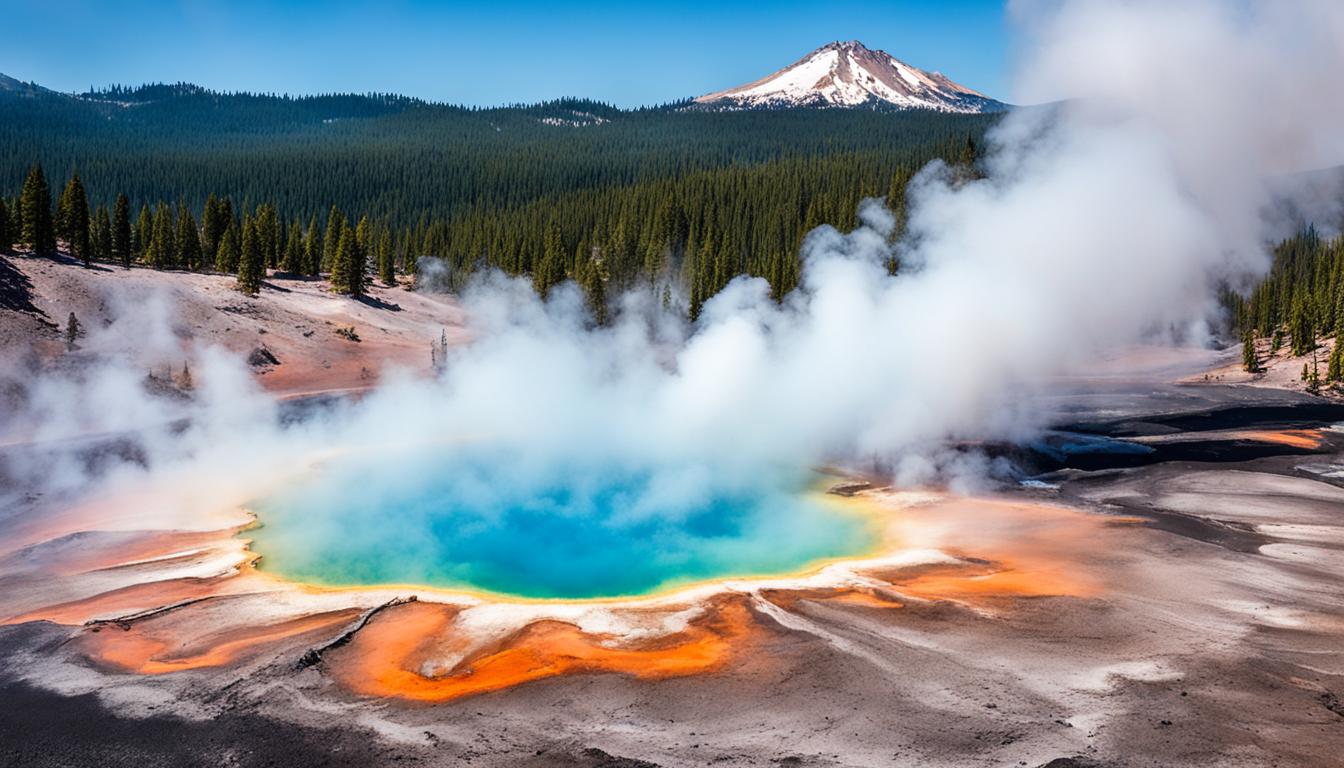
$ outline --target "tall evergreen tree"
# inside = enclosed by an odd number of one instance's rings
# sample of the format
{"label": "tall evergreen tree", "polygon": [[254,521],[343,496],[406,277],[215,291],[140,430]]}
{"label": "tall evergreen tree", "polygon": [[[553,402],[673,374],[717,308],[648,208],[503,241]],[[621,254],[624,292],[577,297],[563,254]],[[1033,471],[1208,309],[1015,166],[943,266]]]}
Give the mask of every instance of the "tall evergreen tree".
{"label": "tall evergreen tree", "polygon": [[43,255],[55,254],[56,243],[50,191],[45,175],[40,165],[33,165],[30,170],[22,189],[20,203],[23,227],[20,240],[36,254]]}
{"label": "tall evergreen tree", "polygon": [[92,241],[94,258],[104,262],[112,259],[112,224],[106,205],[99,205],[96,212],[92,229]]}
{"label": "tall evergreen tree", "polygon": [[1253,329],[1248,328],[1243,332],[1242,341],[1242,361],[1244,370],[1250,373],[1258,373],[1260,370],[1260,364],[1256,348],[1256,337]]}
{"label": "tall evergreen tree", "polygon": [[360,250],[355,229],[346,225],[341,235],[333,268],[331,282],[332,289],[336,292],[358,297],[363,295],[365,284],[365,259]]}
{"label": "tall evergreen tree", "polygon": [[[331,258],[331,264],[329,278],[329,286],[332,291],[338,293],[349,293],[349,267],[355,245],[353,231],[347,237],[346,233],[349,228],[338,221],[339,230],[337,234],[336,249]],[[327,233],[327,240],[330,240],[330,229]],[[350,242],[346,244],[347,238]]]}
{"label": "tall evergreen tree", "polygon": [[394,258],[391,233],[389,229],[383,229],[379,238],[377,259],[380,279],[386,286],[396,286],[396,280]]}
{"label": "tall evergreen tree", "polygon": [[254,220],[258,242],[264,264],[270,267],[278,267],[280,251],[279,220],[275,207],[268,203],[263,203],[257,207]]}
{"label": "tall evergreen tree", "polygon": [[322,269],[322,242],[318,227],[316,214],[310,218],[304,241],[304,273],[313,276],[319,275]]}
{"label": "tall evergreen tree", "polygon": [[9,212],[9,207],[4,198],[0,198],[0,253],[10,253],[14,239],[11,218]]}
{"label": "tall evergreen tree", "polygon": [[10,199],[8,206],[10,220],[9,227],[10,233],[9,237],[11,248],[14,243],[21,241],[24,228],[23,214],[21,200],[21,195]]}
{"label": "tall evergreen tree", "polygon": [[547,225],[544,240],[542,257],[538,266],[533,271],[533,279],[534,289],[539,296],[546,297],[553,286],[563,281],[565,251],[560,229],[554,218]]}
{"label": "tall evergreen tree", "polygon": [[346,219],[339,209],[333,205],[330,210],[324,237],[323,256],[323,269],[335,270],[337,250],[346,225]]}
{"label": "tall evergreen tree", "polygon": [[72,255],[88,265],[92,260],[90,208],[86,191],[78,174],[73,174],[62,192],[58,207],[58,234],[65,239]]}
{"label": "tall evergreen tree", "polygon": [[193,214],[183,203],[178,209],[176,235],[176,242],[178,254],[178,261],[183,268],[190,270],[203,270],[206,265],[199,233]]}
{"label": "tall evergreen tree", "polygon": [[202,230],[202,239],[203,253],[211,260],[217,260],[219,247],[225,232],[234,222],[232,204],[228,197],[219,198],[212,195],[207,201],[203,214]]}
{"label": "tall evergreen tree", "polygon": [[[1326,378],[1328,382],[1335,383],[1344,382],[1344,310],[1344,286],[1339,286],[1336,306],[1333,345],[1330,357],[1328,358]],[[1338,275],[1339,280],[1344,280],[1344,273]]]}
{"label": "tall evergreen tree", "polygon": [[294,275],[303,274],[304,269],[303,232],[298,220],[292,222],[286,239],[284,254],[281,260],[280,269],[285,272]]}
{"label": "tall evergreen tree", "polygon": [[241,246],[237,225],[231,222],[222,235],[216,255],[214,267],[217,272],[228,274],[237,272],[241,258]]}
{"label": "tall evergreen tree", "polygon": [[112,258],[126,268],[130,267],[132,256],[131,230],[129,201],[125,194],[119,194],[116,199],[111,233],[112,241]]}
{"label": "tall evergreen tree", "polygon": [[237,285],[239,290],[249,295],[257,295],[265,272],[261,240],[258,234],[255,220],[247,216],[244,221],[240,260],[238,264]]}
{"label": "tall evergreen tree", "polygon": [[133,247],[135,259],[147,260],[149,247],[154,235],[154,226],[153,215],[148,203],[142,203],[133,231]]}
{"label": "tall evergreen tree", "polygon": [[606,325],[608,319],[606,289],[605,285],[607,278],[605,268],[601,262],[593,258],[591,248],[583,248],[577,256],[578,262],[584,266],[580,269],[576,267],[576,275],[585,293],[590,311],[594,320],[597,325]]}
{"label": "tall evergreen tree", "polygon": [[219,200],[212,191],[208,196],[202,208],[201,231],[201,241],[204,256],[212,265],[217,254],[219,240],[222,236],[226,223],[220,219]]}
{"label": "tall evergreen tree", "polygon": [[371,239],[372,235],[371,226],[368,215],[361,216],[356,227],[356,244],[363,253],[368,254],[371,250]]}
{"label": "tall evergreen tree", "polygon": [[1328,360],[1327,371],[1327,381],[1334,383],[1344,381],[1344,339],[1337,332],[1331,354]]}
{"label": "tall evergreen tree", "polygon": [[171,210],[167,204],[160,202],[157,206],[155,211],[152,228],[152,234],[146,256],[146,260],[151,267],[160,270],[173,268],[176,264],[177,253],[174,221]]}
{"label": "tall evergreen tree", "polygon": [[1289,333],[1292,355],[1297,356],[1303,355],[1315,348],[1315,330],[1308,298],[1305,291],[1299,291],[1293,300],[1289,326]]}
{"label": "tall evergreen tree", "polygon": [[70,231],[67,225],[68,211],[72,203],[72,183],[78,175],[72,175],[57,197],[55,203],[53,222],[54,229],[58,242],[64,241],[68,244],[70,240]]}

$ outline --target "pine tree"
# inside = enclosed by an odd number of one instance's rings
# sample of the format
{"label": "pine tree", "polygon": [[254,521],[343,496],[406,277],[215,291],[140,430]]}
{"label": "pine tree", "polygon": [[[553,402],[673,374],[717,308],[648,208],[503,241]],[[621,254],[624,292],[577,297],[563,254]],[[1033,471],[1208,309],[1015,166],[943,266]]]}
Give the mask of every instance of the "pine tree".
{"label": "pine tree", "polygon": [[348,226],[343,229],[339,242],[331,277],[331,286],[333,291],[358,297],[364,294],[364,257],[359,248],[356,231]]}
{"label": "pine tree", "polygon": [[0,254],[10,252],[12,248],[13,240],[11,219],[8,206],[4,198],[0,198]]}
{"label": "pine tree", "polygon": [[176,242],[179,262],[183,268],[190,270],[203,270],[206,264],[199,234],[194,217],[188,208],[183,204],[179,206],[177,217]]}
{"label": "pine tree", "polygon": [[356,243],[361,252],[366,254],[370,252],[371,248],[371,236],[372,238],[371,226],[367,215],[363,215],[360,219],[356,228]]}
{"label": "pine tree", "polygon": [[304,273],[303,231],[298,221],[294,221],[290,227],[280,265],[281,270],[292,275],[298,275]]}
{"label": "pine tree", "polygon": [[1248,328],[1244,331],[1242,339],[1243,351],[1242,360],[1244,370],[1250,373],[1257,373],[1261,370],[1255,345],[1256,339],[1254,329]]}
{"label": "pine tree", "polygon": [[1344,339],[1337,333],[1335,339],[1331,354],[1328,360],[1326,381],[1333,383],[1344,381]]}
{"label": "pine tree", "polygon": [[204,256],[209,260],[217,263],[219,248],[225,232],[234,223],[232,204],[228,198],[219,198],[211,195],[207,200],[203,213],[202,230],[202,243]]}
{"label": "pine tree", "polygon": [[21,241],[24,228],[24,223],[21,196],[18,196],[11,199],[8,209],[10,214],[10,245]]}
{"label": "pine tree", "polygon": [[68,210],[72,204],[71,185],[75,178],[73,175],[56,198],[53,220],[54,231],[58,242],[63,241],[69,243],[69,231],[67,227]]}
{"label": "pine tree", "polygon": [[115,202],[115,208],[112,227],[112,257],[125,268],[129,269],[132,259],[131,226],[129,216],[129,201],[125,194],[119,194]]}
{"label": "pine tree", "polygon": [[390,230],[384,228],[379,239],[377,257],[380,280],[387,286],[396,286],[396,280],[392,239]]}
{"label": "pine tree", "polygon": [[34,165],[30,170],[22,189],[20,203],[23,228],[19,239],[37,255],[50,255],[56,253],[56,242],[50,192],[44,173],[40,165]]}
{"label": "pine tree", "polygon": [[317,223],[317,218],[314,214],[310,219],[304,240],[304,267],[303,272],[308,275],[315,276],[320,275],[322,267],[322,243]]}
{"label": "pine tree", "polygon": [[78,174],[72,174],[59,199],[56,223],[57,234],[67,242],[71,255],[88,265],[92,259],[90,236],[90,214],[87,194]]}
{"label": "pine tree", "polygon": [[279,221],[276,209],[268,203],[263,203],[257,207],[254,219],[254,224],[264,265],[271,267],[278,266],[280,245],[278,231]]}
{"label": "pine tree", "polygon": [[416,274],[418,266],[418,254],[411,244],[409,236],[409,231],[403,238],[400,246],[402,265],[402,271],[407,275],[413,278]]}
{"label": "pine tree", "polygon": [[538,295],[544,298],[549,294],[550,288],[564,280],[564,247],[561,233],[557,221],[553,218],[548,224],[545,232],[542,259],[532,275],[534,289]]}
{"label": "pine tree", "polygon": [[153,239],[154,231],[153,215],[148,204],[143,202],[133,230],[133,249],[135,258],[142,260],[147,260],[149,247]]}
{"label": "pine tree", "polygon": [[348,284],[350,296],[359,297],[364,296],[367,285],[367,251],[360,245],[357,231],[355,231],[354,243],[349,257],[348,268]]}
{"label": "pine tree", "polygon": [[333,205],[330,210],[324,237],[324,243],[322,257],[322,268],[328,270],[335,270],[337,251],[341,237],[346,227],[346,219],[337,207]]}
{"label": "pine tree", "polygon": [[[1333,346],[1327,365],[1327,381],[1334,383],[1344,381],[1344,312],[1336,310]],[[1344,305],[1344,299],[1340,298],[1340,304]],[[1344,298],[1344,290],[1341,290],[1340,295]]]}
{"label": "pine tree", "polygon": [[231,223],[225,230],[218,247],[214,266],[215,271],[226,274],[235,273],[238,269],[241,258],[241,247],[238,235],[238,229],[235,224]]}
{"label": "pine tree", "polygon": [[247,217],[244,222],[241,250],[241,255],[238,263],[237,286],[239,290],[249,295],[255,295],[259,292],[264,273],[264,267],[262,247],[254,219]]}
{"label": "pine tree", "polygon": [[8,209],[10,218],[9,229],[10,233],[9,238],[11,246],[21,240],[24,227],[21,199],[21,195],[11,199],[8,205]]}
{"label": "pine tree", "polygon": [[592,258],[591,254],[580,254],[580,258],[585,259],[585,267],[580,278],[594,322],[599,326],[606,325],[608,319],[607,312],[607,302],[605,285],[607,277],[603,263]]}
{"label": "pine tree", "polygon": [[113,254],[112,225],[108,211],[105,205],[99,205],[96,212],[92,229],[92,239],[94,258],[103,261],[112,260]]}
{"label": "pine tree", "polygon": [[[337,293],[349,293],[349,282],[348,269],[352,251],[354,247],[354,238],[353,233],[350,234],[348,247],[346,243],[346,232],[349,228],[338,222],[340,230],[337,234],[336,249],[331,258],[329,279],[330,289]],[[329,242],[331,233],[328,229],[327,239]],[[342,250],[343,246],[347,250]]]}
{"label": "pine tree", "polygon": [[217,255],[219,241],[227,224],[220,216],[219,201],[213,191],[207,197],[202,209],[201,232],[201,239],[204,256],[212,265]]}
{"label": "pine tree", "polygon": [[161,270],[173,268],[176,264],[177,249],[174,223],[172,214],[169,207],[161,201],[156,208],[153,221],[152,235],[146,255],[146,260],[153,269]]}

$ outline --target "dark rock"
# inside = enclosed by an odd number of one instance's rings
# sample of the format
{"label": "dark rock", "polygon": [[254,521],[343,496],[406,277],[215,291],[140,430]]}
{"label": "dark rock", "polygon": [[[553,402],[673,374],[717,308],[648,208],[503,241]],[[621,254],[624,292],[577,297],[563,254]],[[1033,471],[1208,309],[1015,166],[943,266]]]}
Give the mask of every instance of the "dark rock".
{"label": "dark rock", "polygon": [[249,366],[256,367],[271,366],[281,364],[278,359],[266,346],[262,345],[253,349],[249,354],[247,359]]}
{"label": "dark rock", "polygon": [[1040,768],[1107,768],[1104,764],[1086,757],[1078,756],[1072,757],[1064,757],[1056,758],[1040,766]]}

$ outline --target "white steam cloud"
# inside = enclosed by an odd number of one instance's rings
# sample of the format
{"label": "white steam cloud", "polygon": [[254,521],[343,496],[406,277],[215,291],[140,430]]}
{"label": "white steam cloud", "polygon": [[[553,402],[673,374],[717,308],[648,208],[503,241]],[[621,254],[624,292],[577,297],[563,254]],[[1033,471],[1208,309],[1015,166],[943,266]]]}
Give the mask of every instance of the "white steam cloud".
{"label": "white steam cloud", "polygon": [[[664,514],[722,487],[736,490],[832,460],[878,460],[904,481],[924,480],[949,438],[1020,438],[1041,425],[1025,403],[1055,375],[1102,352],[1175,328],[1198,335],[1213,315],[1213,289],[1225,280],[1240,285],[1267,267],[1266,245],[1283,224],[1265,217],[1286,176],[1344,162],[1344,5],[1332,2],[1024,2],[1011,5],[1028,35],[1018,100],[1047,105],[1014,111],[990,134],[981,179],[967,180],[935,163],[910,185],[907,233],[893,245],[891,216],[877,200],[864,203],[859,229],[845,235],[825,226],[807,236],[801,287],[777,305],[760,279],[739,278],[706,304],[695,328],[663,313],[652,296],[627,296],[612,328],[590,329],[577,290],[564,286],[543,304],[523,281],[494,276],[477,282],[464,296],[476,341],[454,352],[439,380],[392,375],[373,394],[326,417],[282,430],[239,368],[216,358],[198,372],[203,388],[186,431],[150,453],[155,462],[186,461],[239,475],[326,445],[422,450],[387,470],[403,479],[434,468],[432,457],[460,440],[486,440],[510,467],[482,483],[565,476],[576,488],[609,471],[645,472],[652,478],[631,511]],[[98,407],[144,425],[155,419],[142,411]],[[884,264],[896,254],[904,267],[888,276]],[[57,411],[49,406],[33,412],[41,422]]]}

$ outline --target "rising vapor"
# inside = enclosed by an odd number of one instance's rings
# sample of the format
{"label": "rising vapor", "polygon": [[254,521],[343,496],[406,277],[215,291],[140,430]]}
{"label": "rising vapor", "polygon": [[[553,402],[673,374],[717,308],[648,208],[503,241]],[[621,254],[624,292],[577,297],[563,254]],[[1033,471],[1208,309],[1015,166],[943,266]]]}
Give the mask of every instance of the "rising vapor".
{"label": "rising vapor", "polygon": [[[860,228],[845,234],[825,226],[805,238],[801,286],[777,305],[760,279],[740,278],[707,303],[693,328],[663,311],[650,295],[627,295],[612,327],[591,328],[578,290],[562,287],[543,303],[523,280],[488,275],[463,294],[476,340],[452,353],[444,374],[432,380],[395,373],[367,397],[304,423],[282,428],[239,364],[212,353],[201,370],[202,394],[193,405],[167,407],[131,394],[133,378],[111,365],[80,383],[53,382],[25,419],[42,425],[77,391],[113,386],[117,402],[136,399],[133,410],[98,408],[79,413],[83,431],[125,429],[106,414],[129,414],[138,425],[189,417],[190,426],[147,436],[149,467],[205,470],[243,484],[281,464],[345,445],[366,472],[400,484],[437,471],[472,471],[464,483],[485,494],[507,485],[565,484],[580,496],[611,473],[644,478],[627,504],[629,516],[674,515],[718,493],[778,487],[829,461],[877,462],[902,482],[925,482],[944,461],[938,449],[952,439],[1021,439],[1043,425],[1030,400],[1058,374],[1119,347],[1162,334],[1201,338],[1216,315],[1213,292],[1221,284],[1242,285],[1268,267],[1267,244],[1284,224],[1265,216],[1285,175],[1330,166],[1344,160],[1344,105],[1336,75],[1344,70],[1344,7],[1328,2],[1208,2],[1022,2],[1011,6],[1027,40],[1017,102],[1037,105],[1011,113],[988,137],[981,178],[971,179],[937,163],[923,170],[909,188],[907,227],[895,240],[896,221],[878,200],[863,203]],[[462,444],[485,445],[496,463],[451,463]],[[368,515],[391,527],[399,522],[378,505],[377,486],[366,486]],[[892,277],[884,265],[895,256],[903,268]]]}

